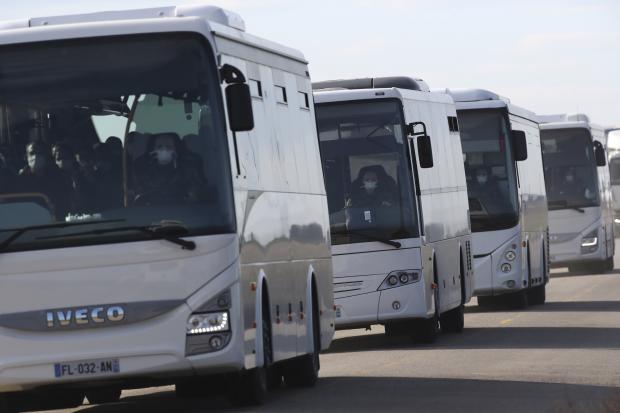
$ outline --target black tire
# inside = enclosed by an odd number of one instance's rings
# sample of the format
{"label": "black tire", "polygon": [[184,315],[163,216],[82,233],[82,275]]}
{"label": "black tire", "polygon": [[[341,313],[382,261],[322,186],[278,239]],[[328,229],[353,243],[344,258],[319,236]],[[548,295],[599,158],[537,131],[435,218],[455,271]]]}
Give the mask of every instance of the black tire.
{"label": "black tire", "polygon": [[440,318],[441,331],[449,333],[461,333],[464,328],[464,305],[461,304],[457,307],[453,309],[442,314]]}
{"label": "black tire", "polygon": [[541,305],[545,303],[546,299],[546,286],[547,285],[543,284],[536,287],[531,288],[528,292],[528,303],[534,305]]}
{"label": "black tire", "polygon": [[320,322],[318,310],[318,298],[316,289],[313,285],[312,296],[312,323],[313,345],[313,352],[288,361],[284,363],[283,372],[284,381],[288,387],[312,387],[317,383],[320,367],[320,362],[319,355],[321,347],[320,340]]}
{"label": "black tire", "polygon": [[568,265],[568,267],[569,273],[577,275],[581,275],[586,274],[588,273],[588,269],[587,266],[581,263],[574,263],[576,264],[572,264]]}
{"label": "black tire", "polygon": [[255,406],[264,404],[268,397],[269,389],[269,372],[272,367],[273,361],[273,353],[271,323],[269,298],[266,285],[265,283],[262,290],[263,291],[262,300],[262,325],[263,359],[263,367],[257,367],[250,370],[246,370],[233,375],[229,383],[228,393],[228,397],[232,404],[240,406]]}
{"label": "black tire", "polygon": [[122,390],[119,388],[102,388],[90,390],[86,392],[86,397],[90,404],[100,404],[115,403],[119,401],[121,397]]}
{"label": "black tire", "polygon": [[414,322],[413,339],[418,342],[426,344],[431,344],[436,341],[440,331],[440,312],[439,290],[439,286],[436,280],[437,287],[433,291],[435,307],[435,311],[432,317],[428,319],[417,320]]}
{"label": "black tire", "polygon": [[413,328],[411,322],[395,322],[389,323],[384,325],[385,331],[385,335],[388,337],[398,337],[409,336]]}

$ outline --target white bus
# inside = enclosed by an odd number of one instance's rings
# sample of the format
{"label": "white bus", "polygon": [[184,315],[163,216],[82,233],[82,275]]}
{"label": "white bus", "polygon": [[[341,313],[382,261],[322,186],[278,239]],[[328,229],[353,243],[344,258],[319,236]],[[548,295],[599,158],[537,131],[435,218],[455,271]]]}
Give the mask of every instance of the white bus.
{"label": "white bus", "polygon": [[320,350],[328,348],[334,332],[334,318],[329,223],[307,64],[301,53],[245,33],[243,20],[236,14],[211,6],[190,6],[31,19],[0,24],[0,264],[0,412],[29,408],[33,401],[49,408],[81,405],[85,395],[92,404],[119,400],[121,389],[175,383],[179,394],[206,394],[227,384],[233,402],[260,403],[265,397],[268,385],[313,385],[318,375]]}
{"label": "white bus", "polygon": [[611,190],[609,172],[604,148],[606,143],[605,132],[601,127],[590,122],[589,118],[583,114],[567,115],[566,114],[540,116],[549,211],[551,247],[551,264],[555,267],[568,267],[570,272],[608,271],[613,269],[615,244]]}
{"label": "white bus", "polygon": [[472,288],[471,250],[466,188],[454,103],[447,94],[430,93],[424,81],[403,77],[392,77],[320,82],[313,84],[317,119],[330,216],[337,330],[383,324],[387,335],[410,335],[422,342],[434,342],[439,331],[460,332],[464,325],[464,304],[470,300]]}
{"label": "white bus", "polygon": [[615,233],[620,225],[620,128],[616,127],[606,130],[606,147],[609,163],[610,182],[612,194],[612,206],[614,213]]}
{"label": "white bus", "polygon": [[456,103],[466,171],[473,242],[475,277],[474,295],[478,296],[479,306],[505,304],[516,307],[523,307],[529,304],[543,304],[546,299],[546,285],[549,279],[548,250],[548,216],[539,129],[535,114],[513,104],[508,99],[486,90],[449,90]]}

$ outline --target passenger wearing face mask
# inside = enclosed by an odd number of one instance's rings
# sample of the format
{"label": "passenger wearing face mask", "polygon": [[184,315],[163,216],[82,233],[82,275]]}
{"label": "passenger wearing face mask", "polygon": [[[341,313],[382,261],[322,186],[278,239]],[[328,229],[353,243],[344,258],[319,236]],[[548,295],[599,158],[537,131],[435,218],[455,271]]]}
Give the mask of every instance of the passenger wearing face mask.
{"label": "passenger wearing face mask", "polygon": [[[64,218],[70,210],[72,195],[72,189],[52,158],[49,146],[42,142],[36,142],[27,143],[26,150],[26,157],[27,165],[19,173],[17,185],[20,193],[36,193],[45,195],[51,204],[58,220],[64,220]],[[42,200],[41,205],[48,207]]]}
{"label": "passenger wearing face mask", "polygon": [[205,198],[204,190],[206,181],[202,172],[185,152],[183,145],[178,135],[174,133],[163,133],[150,136],[147,153],[136,160],[134,171],[135,203],[145,205],[180,204],[199,201]]}
{"label": "passenger wearing face mask", "polygon": [[382,166],[370,166],[361,169],[356,180],[352,184],[353,189],[350,197],[347,201],[347,206],[356,208],[363,207],[388,207],[396,205],[396,185],[392,178],[387,174]]}

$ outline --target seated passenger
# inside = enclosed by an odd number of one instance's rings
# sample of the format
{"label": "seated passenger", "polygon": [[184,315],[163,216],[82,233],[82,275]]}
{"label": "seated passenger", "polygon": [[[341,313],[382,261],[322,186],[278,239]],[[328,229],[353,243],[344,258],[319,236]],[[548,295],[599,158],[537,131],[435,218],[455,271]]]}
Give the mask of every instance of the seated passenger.
{"label": "seated passenger", "polygon": [[150,136],[147,153],[137,159],[134,165],[135,202],[140,205],[165,204],[174,204],[201,201],[205,196],[204,191],[206,180],[202,171],[196,166],[196,162],[186,155],[178,134],[173,133],[163,133]]}
{"label": "seated passenger", "polygon": [[397,204],[398,195],[396,192],[396,185],[393,179],[386,173],[384,168],[378,165],[361,168],[359,172],[358,177],[352,184],[353,190],[350,197],[347,201],[347,207],[389,207]]}
{"label": "seated passenger", "polygon": [[42,194],[46,196],[51,205],[46,205],[48,201],[41,203],[47,207],[53,207],[57,220],[63,220],[69,211],[72,197],[72,189],[63,175],[60,170],[52,160],[49,146],[42,142],[37,141],[27,144],[26,149],[26,154],[27,166],[20,171],[17,183],[18,190],[22,193],[35,193]]}
{"label": "seated passenger", "polygon": [[108,159],[107,149],[101,144],[97,144],[94,149],[90,148],[84,148],[78,152],[77,157],[79,165],[76,179],[77,207],[76,205],[77,212],[84,213],[93,213],[120,207],[122,203],[121,171],[113,169],[112,162]]}

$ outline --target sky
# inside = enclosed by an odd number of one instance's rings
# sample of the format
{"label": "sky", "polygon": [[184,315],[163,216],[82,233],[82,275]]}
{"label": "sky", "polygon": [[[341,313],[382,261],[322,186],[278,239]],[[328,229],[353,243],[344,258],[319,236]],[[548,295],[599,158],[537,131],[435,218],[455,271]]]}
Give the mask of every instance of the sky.
{"label": "sky", "polygon": [[[513,103],[541,114],[584,112],[594,121],[604,125],[620,125],[620,0],[467,0],[315,0],[311,1],[273,0],[178,0],[180,4],[202,3],[222,6],[241,14],[249,33],[301,50],[309,61],[312,81],[358,77],[406,75],[423,78],[432,88],[484,88],[510,98]],[[172,5],[175,0],[0,0],[0,21],[72,13]]]}

